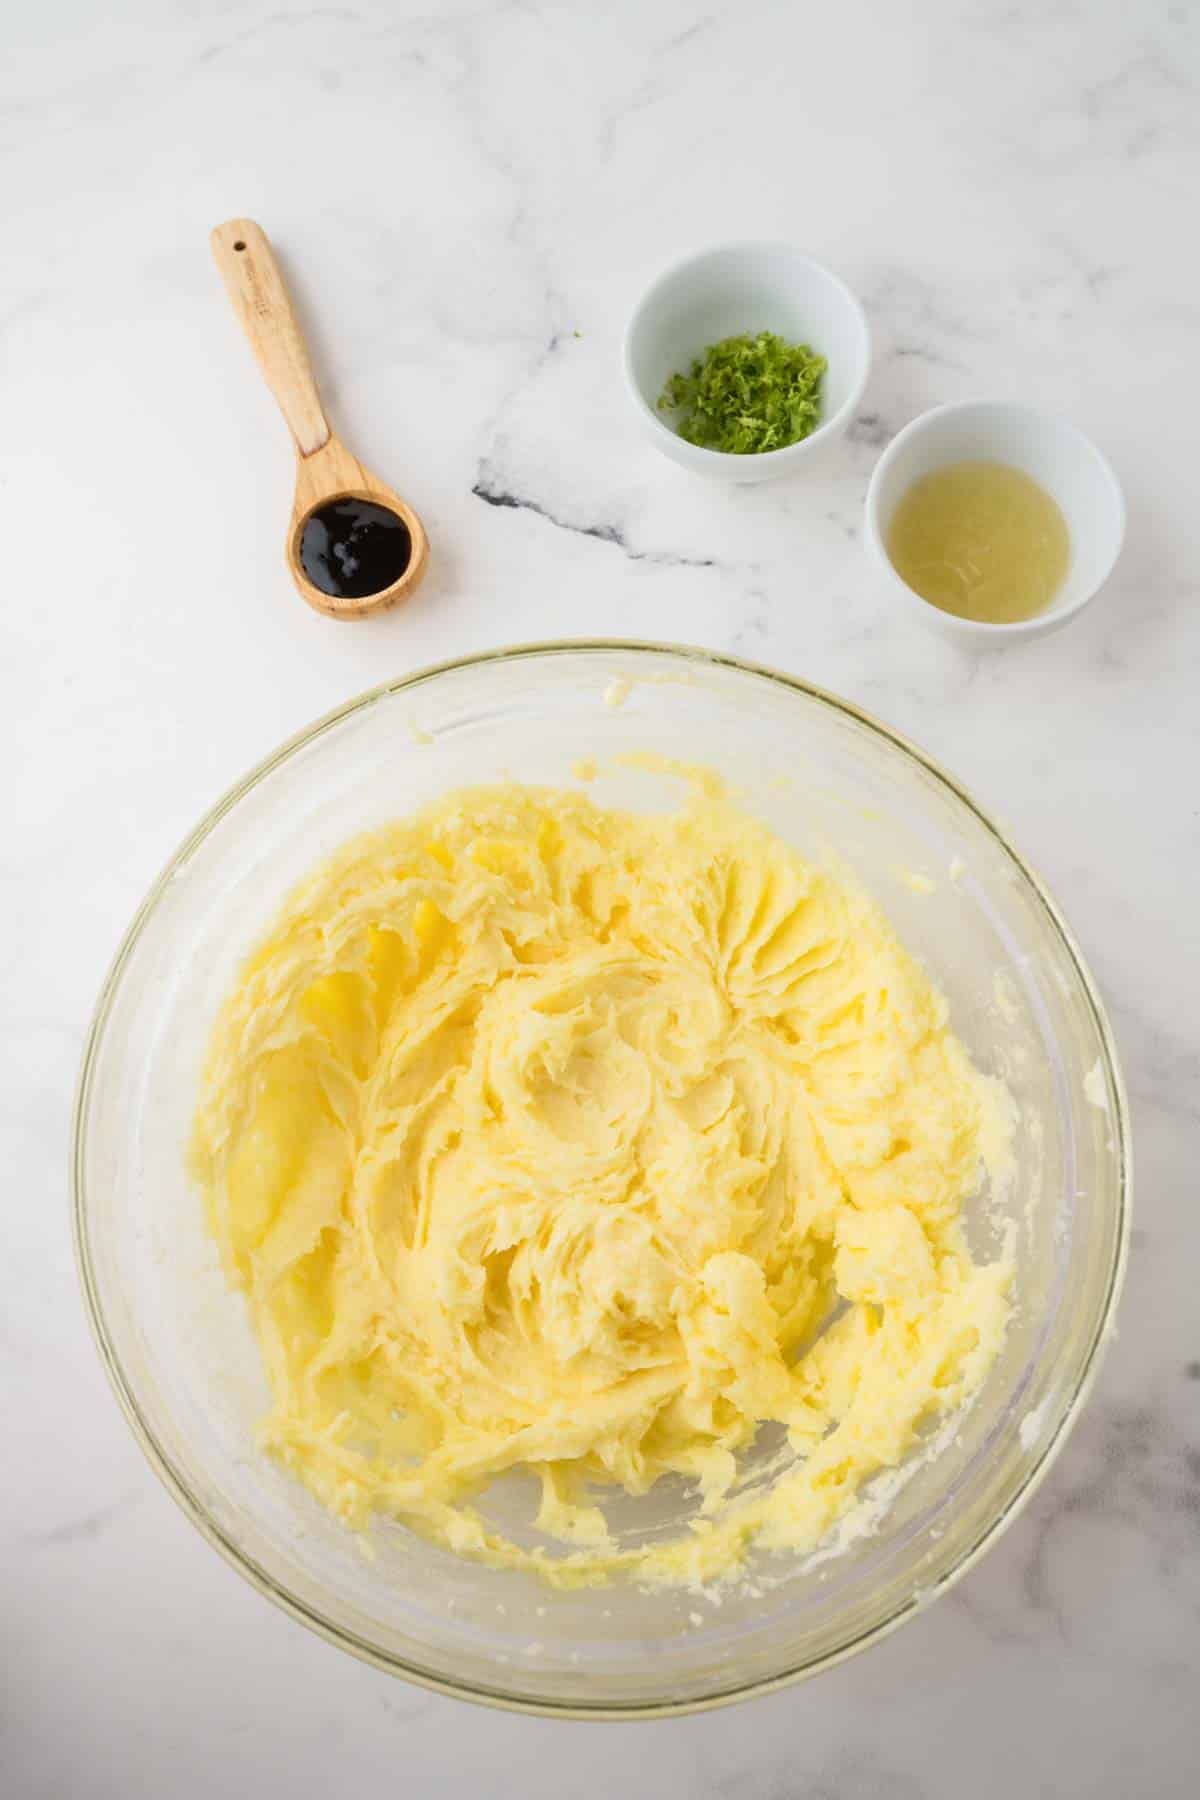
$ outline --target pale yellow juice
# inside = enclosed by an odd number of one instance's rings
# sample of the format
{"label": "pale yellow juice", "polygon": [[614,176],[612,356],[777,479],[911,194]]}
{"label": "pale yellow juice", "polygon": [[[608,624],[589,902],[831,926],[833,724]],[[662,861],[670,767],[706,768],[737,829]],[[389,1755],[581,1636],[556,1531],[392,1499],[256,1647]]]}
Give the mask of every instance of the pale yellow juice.
{"label": "pale yellow juice", "polygon": [[1065,579],[1070,559],[1070,538],[1065,518],[1053,497],[1023,470],[998,462],[966,459],[937,469],[917,480],[901,498],[892,520],[886,544],[889,556],[900,577],[924,599],[945,612],[967,619],[992,623],[1013,623],[1037,616],[1051,604]]}

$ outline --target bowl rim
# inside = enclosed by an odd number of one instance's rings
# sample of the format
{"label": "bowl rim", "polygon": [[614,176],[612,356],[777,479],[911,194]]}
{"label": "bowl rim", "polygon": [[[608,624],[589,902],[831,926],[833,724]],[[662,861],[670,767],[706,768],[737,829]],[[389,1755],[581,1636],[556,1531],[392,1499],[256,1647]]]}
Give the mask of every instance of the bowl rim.
{"label": "bowl rim", "polygon": [[[861,300],[837,272],[788,240],[763,238],[715,242],[676,259],[658,273],[641,294],[628,318],[622,340],[622,367],[630,398],[665,454],[700,472],[749,480],[748,469],[779,471],[822,442],[841,434],[853,418],[869,379],[872,353],[871,327]],[[829,281],[857,325],[861,345],[860,363],[854,383],[843,404],[804,438],[770,451],[739,454],[718,451],[690,443],[670,427],[646,397],[633,369],[632,339],[653,301],[675,277],[721,254],[746,256],[780,252]]]}
{"label": "bowl rim", "polygon": [[[1073,933],[1041,880],[994,821],[938,763],[907,738],[858,706],[808,681],[725,652],[656,640],[587,638],[533,641],[446,659],[368,689],[294,733],[224,793],[178,846],[137,908],[104,978],[83,1051],[74,1100],[70,1159],[73,1246],[88,1320],[105,1373],[136,1440],[156,1476],[207,1542],[260,1593],[317,1635],[380,1670],[444,1695],[526,1715],[623,1721],[697,1713],[775,1692],[841,1663],[886,1636],[951,1588],[1004,1532],[1035,1493],[1057,1458],[1092,1389],[1111,1331],[1128,1259],[1132,1195],[1132,1160],[1128,1101],[1113,1033],[1099,992]],[[93,1079],[107,1023],[126,964],[167,887],[224,817],[283,762],[355,713],[449,672],[491,663],[579,653],[672,656],[697,666],[727,668],[772,682],[865,727],[932,775],[976,817],[1030,885],[1067,952],[1097,1030],[1104,1068],[1114,1097],[1112,1146],[1117,1168],[1118,1216],[1106,1287],[1075,1388],[1064,1403],[1050,1436],[1004,1508],[979,1529],[971,1543],[935,1583],[914,1589],[888,1615],[816,1658],[700,1697],[627,1703],[560,1701],[448,1679],[393,1656],[324,1615],[277,1580],[211,1518],[143,1414],[108,1328],[93,1266],[87,1228],[86,1124]]]}
{"label": "bowl rim", "polygon": [[[941,403],[920,413],[901,428],[882,451],[873,468],[866,493],[863,512],[866,542],[873,557],[905,602],[921,616],[923,623],[949,636],[996,644],[1039,636],[1064,626],[1095,599],[1111,576],[1122,553],[1127,526],[1127,508],[1123,488],[1107,456],[1084,431],[1065,416],[1019,402],[986,395],[974,399]],[[1106,568],[1095,582],[1066,607],[1052,606],[1028,619],[1002,622],[969,619],[942,611],[918,593],[900,575],[887,550],[879,520],[880,491],[884,477],[910,445],[954,416],[972,412],[1013,414],[1071,440],[1080,461],[1092,461],[1108,488],[1116,530],[1113,549]]]}

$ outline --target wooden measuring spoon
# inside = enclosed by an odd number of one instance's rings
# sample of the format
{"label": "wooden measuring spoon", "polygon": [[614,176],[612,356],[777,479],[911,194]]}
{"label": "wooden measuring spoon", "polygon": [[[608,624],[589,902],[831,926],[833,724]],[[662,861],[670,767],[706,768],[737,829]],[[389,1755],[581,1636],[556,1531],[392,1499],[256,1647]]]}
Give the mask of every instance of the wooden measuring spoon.
{"label": "wooden measuring spoon", "polygon": [[425,571],[429,545],[419,518],[403,499],[360,464],[331,429],[323,410],[303,338],[267,236],[252,219],[234,219],[217,226],[209,236],[214,258],[261,369],[291,431],[297,452],[296,488],[284,554],[300,595],[318,612],[341,619],[364,617],[390,607],[413,591]]}

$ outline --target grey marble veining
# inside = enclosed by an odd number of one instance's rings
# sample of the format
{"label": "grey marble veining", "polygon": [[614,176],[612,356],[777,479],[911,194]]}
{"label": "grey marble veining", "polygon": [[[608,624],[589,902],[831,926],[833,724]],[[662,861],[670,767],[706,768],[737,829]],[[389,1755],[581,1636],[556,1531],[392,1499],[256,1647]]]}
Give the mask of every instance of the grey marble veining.
{"label": "grey marble veining", "polygon": [[[96,7],[53,0],[0,21],[0,183],[7,232],[0,282],[6,600],[0,615],[6,818],[0,849],[4,1031],[0,1113],[7,1204],[0,1312],[6,1697],[0,1788],[13,1797],[359,1793],[793,1800],[1190,1796],[1200,1790],[1200,1266],[1198,685],[1200,681],[1200,248],[1200,9],[1190,3],[799,5],[365,0],[334,6],[198,0]],[[256,758],[309,718],[387,674],[501,641],[584,634],[653,635],[737,650],[837,689],[917,738],[1007,822],[1068,913],[1110,1001],[1134,1105],[1139,1206],[1120,1329],[1079,1429],[1027,1512],[952,1594],[882,1645],[809,1685],[732,1711],[658,1725],[590,1728],[493,1715],[405,1687],[339,1656],[267,1606],[216,1559],[154,1482],[110,1398],[81,1314],[66,1223],[66,1144],[77,1055],[105,962],[150,879],[203,808]],[[1105,596],[1062,635],[997,657],[963,654],[898,616],[861,553],[861,498],[880,447],[925,405],[982,394],[1024,396],[1076,418],[1111,454],[1131,504],[1127,554]],[[787,235],[834,264],[864,297],[876,339],[873,377],[848,439],[789,485],[734,491],[692,482],[641,442],[616,364],[623,320],[645,281],[675,253],[731,235]],[[349,437],[424,513],[435,549],[430,579],[404,612],[343,631],[308,614],[290,590],[279,555],[291,484],[286,438],[233,326],[205,250],[208,226],[238,211],[260,216],[281,248],[310,330],[327,403]]]}

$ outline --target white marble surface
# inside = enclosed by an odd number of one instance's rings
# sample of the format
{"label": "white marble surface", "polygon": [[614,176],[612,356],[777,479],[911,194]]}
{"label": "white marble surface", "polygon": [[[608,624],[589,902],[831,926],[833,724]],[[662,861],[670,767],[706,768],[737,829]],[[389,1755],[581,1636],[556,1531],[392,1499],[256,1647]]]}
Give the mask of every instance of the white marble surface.
{"label": "white marble surface", "polygon": [[[0,728],[4,736],[2,1165],[6,1174],[1,1316],[5,1715],[0,1790],[12,1797],[273,1794],[807,1797],[1194,1796],[1200,1776],[1200,1214],[1197,1207],[1197,666],[1200,649],[1200,300],[1200,10],[1190,3],[715,5],[650,0],[613,6],[196,0],[112,8],[47,0],[0,21],[0,354],[3,376]],[[1008,821],[1075,924],[1113,1008],[1135,1107],[1140,1205],[1120,1330],[1085,1418],[1035,1504],[955,1593],[883,1645],[805,1688],[704,1718],[605,1729],[495,1715],[403,1686],[340,1656],[269,1607],[212,1554],[155,1482],[111,1401],[83,1321],[67,1230],[66,1161],[71,1085],[90,1009],[107,959],[149,880],[202,809],[279,738],[367,684],[442,656],[519,638],[596,634],[658,635],[739,650],[834,687],[919,739]],[[896,613],[860,550],[860,501],[879,446],[934,401],[997,392],[1067,411],[1110,452],[1130,498],[1130,537],[1119,576],[1085,617],[1060,636],[989,660],[947,647]],[[852,437],[820,467],[777,489],[712,490],[658,459],[634,430],[616,368],[619,329],[642,283],[674,253],[733,233],[794,237],[837,267],[865,298],[878,342],[875,371]],[[302,609],[280,565],[291,475],[286,440],[223,300],[204,242],[208,226],[237,211],[260,216],[282,248],[309,321],[329,407],[368,459],[413,495],[435,541],[434,573],[409,609],[366,625],[335,627]]]}

